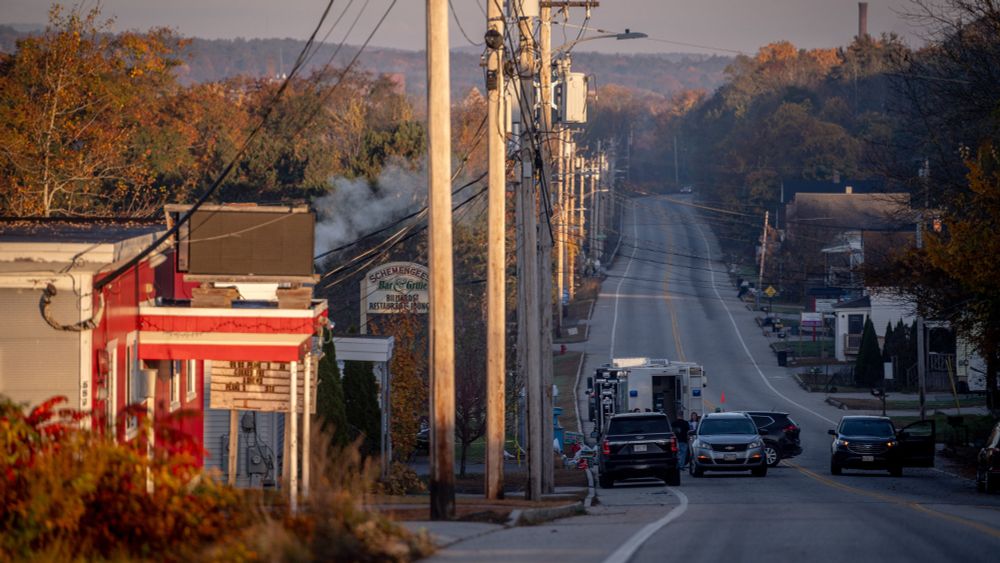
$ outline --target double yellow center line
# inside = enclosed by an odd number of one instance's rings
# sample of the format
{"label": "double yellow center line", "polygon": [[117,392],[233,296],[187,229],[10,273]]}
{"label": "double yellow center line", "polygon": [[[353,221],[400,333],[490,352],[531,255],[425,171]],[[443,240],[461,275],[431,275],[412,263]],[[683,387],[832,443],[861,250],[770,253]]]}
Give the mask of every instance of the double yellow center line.
{"label": "double yellow center line", "polygon": [[794,463],[784,460],[785,465],[793,468],[805,475],[827,486],[858,495],[901,506],[973,529],[995,538],[1000,538],[1000,530],[979,522],[966,518],[932,509],[923,504],[902,499],[892,495],[862,489],[825,477]]}

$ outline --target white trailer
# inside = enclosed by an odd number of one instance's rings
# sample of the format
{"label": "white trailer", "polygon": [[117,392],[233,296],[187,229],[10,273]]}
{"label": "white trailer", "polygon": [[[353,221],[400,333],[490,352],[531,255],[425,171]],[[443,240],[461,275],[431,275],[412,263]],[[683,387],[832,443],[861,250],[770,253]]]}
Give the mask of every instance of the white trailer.
{"label": "white trailer", "polygon": [[674,419],[678,413],[678,408],[682,408],[684,418],[688,417],[691,412],[697,412],[700,416],[705,414],[705,407],[703,390],[707,385],[707,379],[702,365],[694,363],[673,361],[665,358],[641,358],[614,358],[609,366],[627,370],[627,402],[622,410],[626,412],[638,410],[642,412],[648,410],[655,412],[662,412]]}

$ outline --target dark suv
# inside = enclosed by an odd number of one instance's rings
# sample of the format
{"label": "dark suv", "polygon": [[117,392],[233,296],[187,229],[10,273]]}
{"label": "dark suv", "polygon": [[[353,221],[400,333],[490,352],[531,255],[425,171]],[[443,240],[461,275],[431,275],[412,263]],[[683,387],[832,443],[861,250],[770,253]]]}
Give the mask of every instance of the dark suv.
{"label": "dark suv", "polygon": [[705,471],[739,471],[750,470],[753,475],[759,477],[766,476],[768,466],[764,457],[764,444],[757,427],[749,415],[738,412],[706,414],[699,423],[692,444],[692,460],[690,466],[690,474],[695,477],[701,477]]}
{"label": "dark suv", "polygon": [[664,480],[668,486],[676,486],[680,485],[680,474],[678,462],[678,445],[668,417],[661,413],[627,413],[612,416],[609,421],[601,441],[598,459],[599,465],[599,483],[602,488],[611,488],[616,480],[641,477],[654,477]]}
{"label": "dark suv", "polygon": [[1000,423],[996,423],[990,434],[977,456],[977,464],[976,479],[977,489],[981,492],[994,492],[1000,490]]}
{"label": "dark suv", "polygon": [[844,469],[888,470],[892,476],[901,476],[904,467],[933,467],[935,452],[935,422],[931,420],[917,421],[897,431],[889,418],[878,416],[844,416],[836,430],[832,429],[828,431],[834,438],[831,448],[830,472],[834,475],[840,475]]}
{"label": "dark suv", "polygon": [[757,427],[764,442],[764,455],[769,467],[773,467],[779,464],[782,459],[794,457],[803,452],[800,442],[800,428],[786,413],[765,411],[749,411],[745,414],[750,415]]}

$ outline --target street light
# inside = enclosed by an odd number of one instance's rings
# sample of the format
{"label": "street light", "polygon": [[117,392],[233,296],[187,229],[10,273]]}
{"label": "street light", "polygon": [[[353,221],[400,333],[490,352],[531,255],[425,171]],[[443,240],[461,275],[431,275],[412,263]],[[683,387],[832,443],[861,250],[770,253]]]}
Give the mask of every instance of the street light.
{"label": "street light", "polygon": [[599,39],[606,39],[613,38],[617,40],[626,40],[648,38],[647,34],[639,32],[633,32],[628,28],[622,33],[606,33],[598,35],[583,37],[564,44],[554,50],[552,54],[568,53],[576,44],[587,41]]}

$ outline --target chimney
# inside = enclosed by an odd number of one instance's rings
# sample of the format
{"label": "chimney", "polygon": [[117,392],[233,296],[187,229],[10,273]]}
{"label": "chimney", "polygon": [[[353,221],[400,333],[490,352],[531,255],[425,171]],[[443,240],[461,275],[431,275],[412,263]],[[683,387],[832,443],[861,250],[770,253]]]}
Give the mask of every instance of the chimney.
{"label": "chimney", "polygon": [[867,14],[868,2],[859,2],[858,7],[859,11],[858,20],[858,40],[868,36],[867,25]]}

